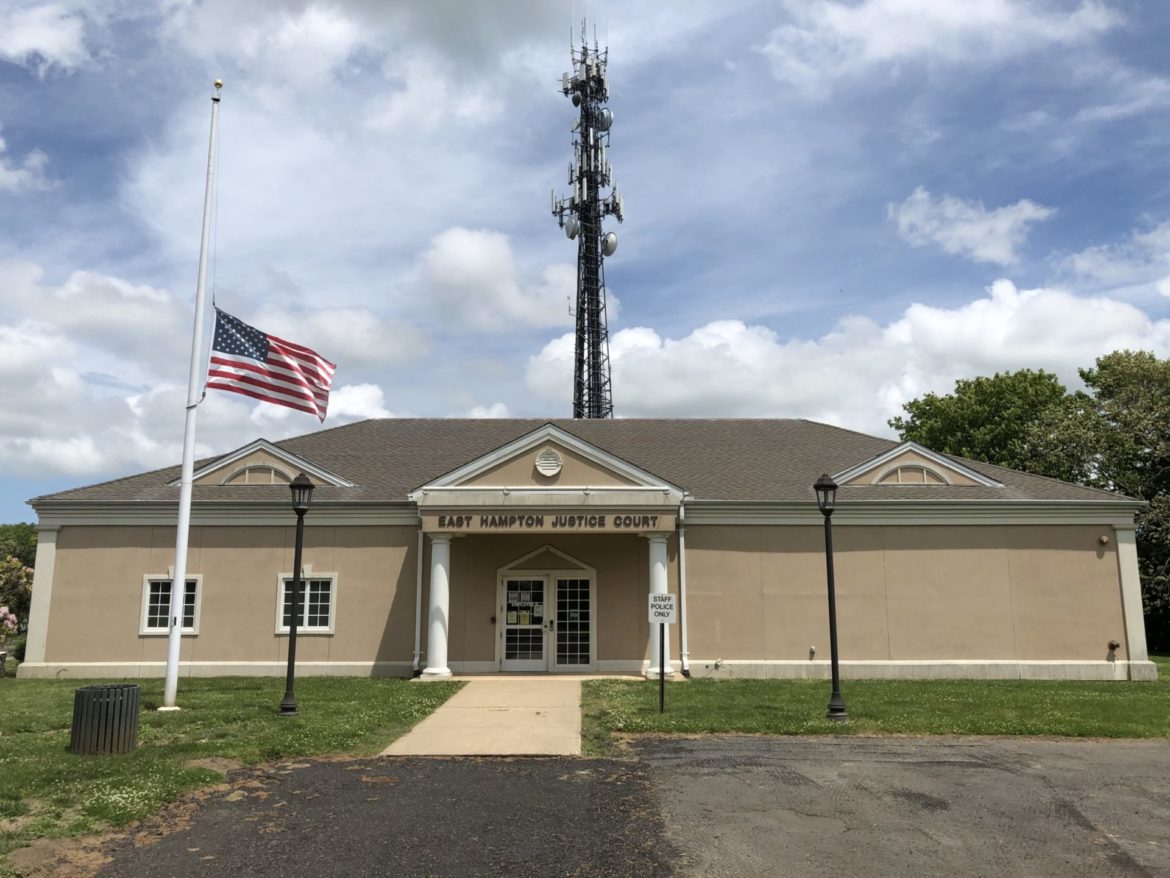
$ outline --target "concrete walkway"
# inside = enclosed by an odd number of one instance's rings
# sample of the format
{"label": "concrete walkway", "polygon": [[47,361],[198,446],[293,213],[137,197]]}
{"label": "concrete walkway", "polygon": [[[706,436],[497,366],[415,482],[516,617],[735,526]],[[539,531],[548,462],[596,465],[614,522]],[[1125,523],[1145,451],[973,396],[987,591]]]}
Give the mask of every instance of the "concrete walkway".
{"label": "concrete walkway", "polygon": [[473,679],[433,713],[383,751],[382,756],[448,756],[471,755],[522,756],[543,755],[579,755],[581,751],[580,678],[492,676]]}

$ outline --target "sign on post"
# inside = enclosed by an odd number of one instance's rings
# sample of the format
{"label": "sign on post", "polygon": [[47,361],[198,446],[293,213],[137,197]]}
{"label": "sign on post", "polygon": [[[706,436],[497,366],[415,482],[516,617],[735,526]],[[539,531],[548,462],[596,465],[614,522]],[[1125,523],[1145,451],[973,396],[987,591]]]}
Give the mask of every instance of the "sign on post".
{"label": "sign on post", "polygon": [[649,623],[676,624],[676,596],[671,594],[649,594]]}
{"label": "sign on post", "polygon": [[652,593],[649,597],[649,623],[659,625],[659,709],[660,715],[664,710],[665,650],[665,624],[676,624],[676,610],[675,595]]}

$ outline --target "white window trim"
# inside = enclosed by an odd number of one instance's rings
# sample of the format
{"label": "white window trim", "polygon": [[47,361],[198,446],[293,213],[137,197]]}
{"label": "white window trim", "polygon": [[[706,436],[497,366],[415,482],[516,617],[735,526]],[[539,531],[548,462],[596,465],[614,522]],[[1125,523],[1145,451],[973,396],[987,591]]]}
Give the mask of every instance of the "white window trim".
{"label": "white window trim", "polygon": [[[871,484],[883,487],[940,487],[953,486],[953,482],[946,473],[932,466],[916,462],[901,462],[888,467],[880,471]],[[941,484],[925,481],[920,483],[912,482],[900,482],[900,475],[898,483],[883,483],[883,480],[892,474],[897,473],[906,469],[921,469],[927,474],[933,475],[941,480]]]}
{"label": "white window trim", "polygon": [[[139,636],[167,636],[169,632],[168,627],[158,628],[148,628],[147,623],[149,610],[150,582],[170,580],[173,588],[173,572],[163,574],[147,574],[143,576]],[[202,574],[187,574],[186,579],[195,582],[195,598],[193,626],[189,627],[183,627],[181,631],[182,636],[195,636],[199,634],[199,629],[201,612],[202,582],[203,578]]]}
{"label": "white window trim", "polygon": [[[272,463],[264,462],[258,462],[237,468],[221,481],[219,485],[236,487],[243,486],[248,487],[252,486],[267,487],[274,485],[288,484],[293,480],[293,476],[289,474],[287,470]],[[284,477],[285,481],[271,481],[267,483],[250,483],[246,481],[238,484],[232,484],[232,480],[243,474],[260,469],[265,469]]]}
{"label": "white window trim", "polygon": [[[307,627],[299,622],[297,628],[298,635],[333,635],[336,622],[336,608],[339,576],[336,572],[318,573],[314,572],[306,565],[301,577],[302,581],[313,580],[330,580],[329,626],[325,627]],[[275,634],[288,636],[290,629],[283,624],[284,596],[284,583],[293,579],[293,572],[283,572],[277,577],[276,590],[276,603]],[[302,603],[302,615],[305,611],[305,607]]]}

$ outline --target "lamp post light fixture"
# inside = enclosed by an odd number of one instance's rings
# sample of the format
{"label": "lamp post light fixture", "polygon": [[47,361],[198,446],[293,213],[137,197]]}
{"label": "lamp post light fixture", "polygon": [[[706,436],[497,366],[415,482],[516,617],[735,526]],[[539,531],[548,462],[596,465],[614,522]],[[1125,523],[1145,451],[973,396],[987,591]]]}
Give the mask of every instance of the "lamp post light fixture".
{"label": "lamp post light fixture", "polygon": [[294,557],[294,567],[292,587],[292,600],[289,633],[286,681],[286,690],[280,708],[280,716],[294,716],[298,714],[298,708],[294,693],[295,661],[300,603],[304,516],[310,507],[314,486],[309,478],[302,472],[290,482],[293,509],[297,516]]}
{"label": "lamp post light fixture", "polygon": [[828,474],[822,474],[813,485],[817,497],[818,507],[824,518],[830,640],[832,685],[832,692],[827,708],[827,719],[835,721],[848,721],[846,706],[840,691],[839,659],[836,616],[835,582],[834,577],[831,517],[834,510],[838,486]]}

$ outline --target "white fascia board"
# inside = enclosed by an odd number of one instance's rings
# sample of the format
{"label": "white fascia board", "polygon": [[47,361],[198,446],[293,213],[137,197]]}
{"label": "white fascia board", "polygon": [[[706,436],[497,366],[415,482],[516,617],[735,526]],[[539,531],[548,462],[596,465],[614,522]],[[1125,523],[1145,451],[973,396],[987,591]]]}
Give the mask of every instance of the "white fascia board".
{"label": "white fascia board", "polygon": [[669,487],[658,488],[641,486],[572,486],[552,488],[533,486],[504,487],[466,486],[449,486],[421,489],[409,495],[419,508],[428,510],[443,509],[529,507],[541,506],[558,507],[617,507],[676,508],[682,499],[682,494]]}
{"label": "white fascia board", "polygon": [[[885,501],[852,501],[845,505],[838,505],[832,516],[833,524],[874,526],[891,525],[1065,525],[1078,524],[1132,528],[1135,514],[1143,505],[1136,501],[1099,502],[1043,500],[920,500],[914,501],[889,500]],[[686,504],[687,525],[821,525],[824,521],[815,502],[746,503],[689,500]]]}
{"label": "white fascia board", "polygon": [[[38,527],[85,526],[142,526],[147,525],[176,526],[178,511],[178,502],[93,502],[71,501],[37,506]],[[418,509],[412,504],[348,503],[312,506],[305,519],[306,526],[344,525],[353,526],[419,526]],[[245,503],[224,501],[211,503],[199,502],[191,504],[191,526],[295,526],[296,520],[289,503]]]}
{"label": "white fascia board", "polygon": [[667,488],[682,496],[683,490],[663,480],[659,477],[571,434],[553,424],[547,424],[465,464],[414,490],[407,496],[414,501],[423,491],[453,487],[458,483],[488,471],[504,461],[530,450],[545,442],[555,442],[576,452],[591,461],[638,483],[638,487]]}
{"label": "white fascia board", "polygon": [[[214,460],[193,473],[193,482],[218,470],[225,469],[240,460],[257,451],[263,451],[291,467],[336,487],[353,487],[353,483],[299,456],[277,446],[265,439],[257,439],[247,445]],[[180,486],[180,480],[176,479],[167,484],[170,488]]]}
{"label": "white fascia board", "polygon": [[904,453],[911,451],[929,460],[941,468],[950,470],[987,487],[1004,487],[1001,483],[947,456],[931,450],[913,441],[906,441],[892,449],[851,468],[834,475],[834,480],[840,485],[879,468]]}

